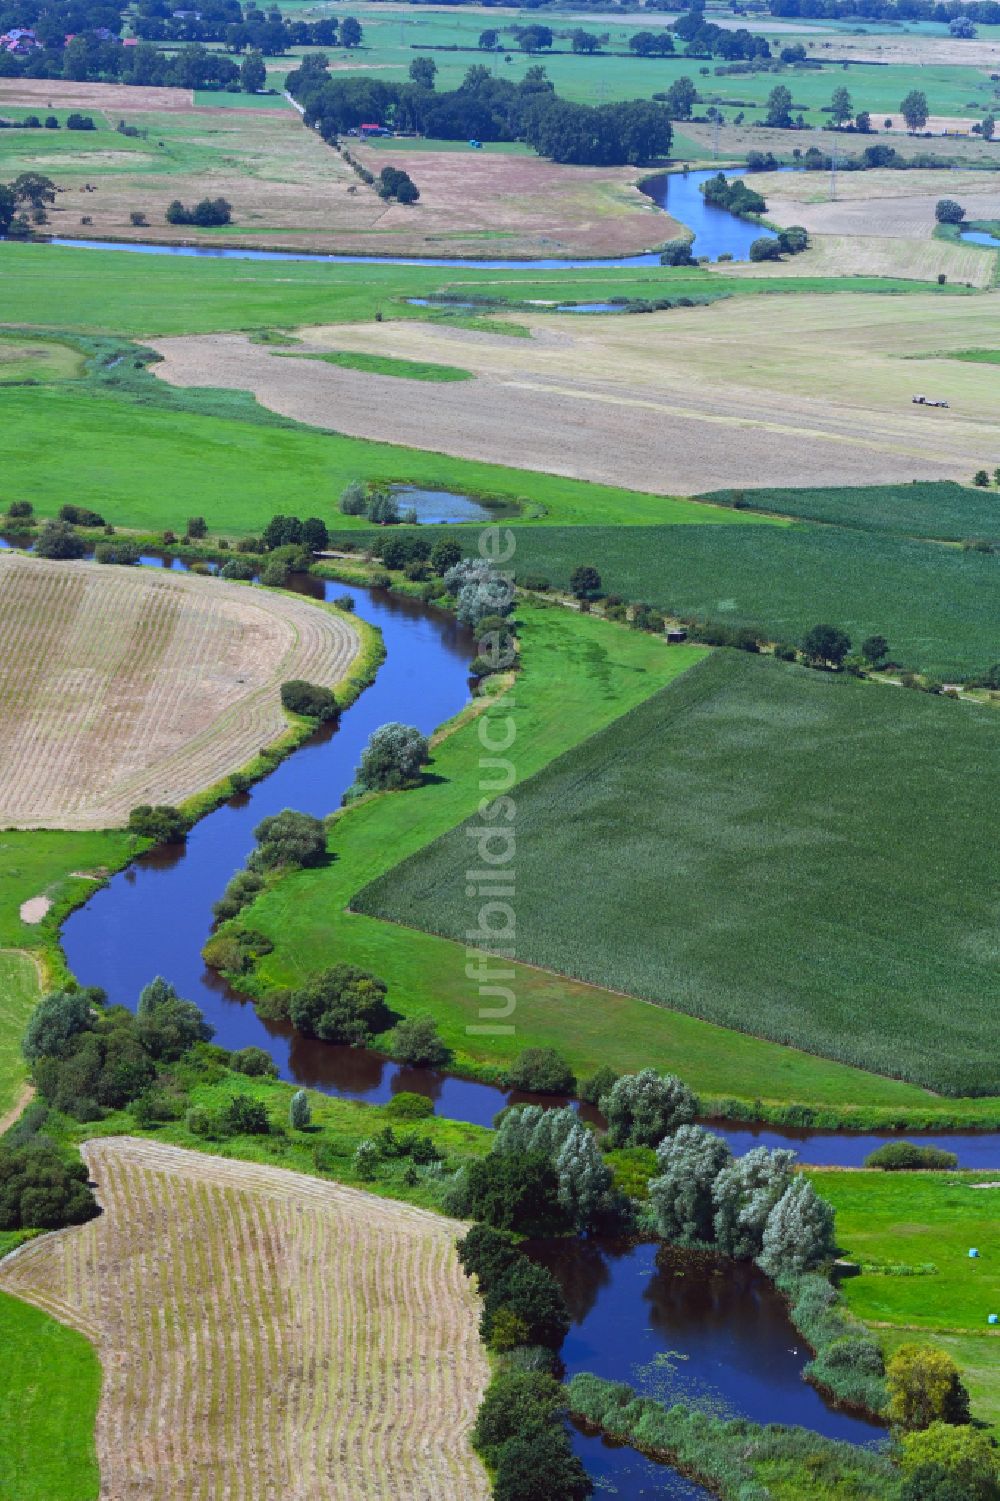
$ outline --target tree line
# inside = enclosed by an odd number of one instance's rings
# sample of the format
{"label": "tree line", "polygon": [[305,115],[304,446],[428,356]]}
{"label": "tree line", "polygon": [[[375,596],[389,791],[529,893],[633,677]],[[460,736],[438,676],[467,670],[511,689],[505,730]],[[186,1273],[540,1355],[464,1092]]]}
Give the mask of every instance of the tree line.
{"label": "tree line", "polygon": [[520,82],[497,78],[481,65],[470,67],[457,90],[439,93],[419,82],[395,83],[367,77],[327,78],[327,58],[315,53],[287,77],[287,89],[304,108],[306,124],[317,128],[325,140],[334,144],[342,134],[372,120],[398,130],[444,139],[475,139],[483,141],[523,141],[551,160],[577,164],[604,165],[634,164],[667,155],[672,141],[668,111],[656,102],[637,100],[587,106],[559,98],[541,66],[530,67]]}

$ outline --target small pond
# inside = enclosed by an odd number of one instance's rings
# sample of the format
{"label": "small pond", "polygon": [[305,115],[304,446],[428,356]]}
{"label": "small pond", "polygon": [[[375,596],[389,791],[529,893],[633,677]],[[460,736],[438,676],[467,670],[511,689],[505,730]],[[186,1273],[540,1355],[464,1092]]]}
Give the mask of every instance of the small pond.
{"label": "small pond", "polygon": [[1000,250],[1000,238],[984,231],[971,229],[960,230],[960,237],[963,242],[986,246],[995,250]]}
{"label": "small pond", "polygon": [[396,484],[391,487],[401,513],[414,510],[419,524],[435,524],[473,522],[493,522],[520,514],[515,502],[488,502],[472,496],[445,490],[427,489],[408,484]]}

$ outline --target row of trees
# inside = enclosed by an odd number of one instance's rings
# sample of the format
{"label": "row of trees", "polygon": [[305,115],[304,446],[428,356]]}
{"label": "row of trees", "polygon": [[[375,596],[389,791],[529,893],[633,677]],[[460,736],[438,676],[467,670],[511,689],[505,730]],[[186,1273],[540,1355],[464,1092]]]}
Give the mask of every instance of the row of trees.
{"label": "row of trees", "polygon": [[428,71],[421,72],[422,81],[399,84],[363,77],[328,79],[324,55],[315,53],[287,77],[288,90],[304,108],[306,123],[317,127],[325,139],[334,143],[339,136],[363,123],[377,121],[398,130],[413,131],[438,138],[495,141],[522,139],[553,160],[585,164],[620,164],[647,161],[668,154],[672,132],[667,112],[655,102],[639,100],[590,107],[559,99],[541,67],[531,67],[520,82],[494,77],[485,66],[471,66],[458,90],[439,94],[427,86]]}

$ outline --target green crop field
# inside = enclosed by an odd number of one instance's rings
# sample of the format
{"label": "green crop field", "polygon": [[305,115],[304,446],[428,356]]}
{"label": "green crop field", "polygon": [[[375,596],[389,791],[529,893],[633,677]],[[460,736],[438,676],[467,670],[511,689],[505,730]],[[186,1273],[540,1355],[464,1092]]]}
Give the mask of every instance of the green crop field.
{"label": "green crop field", "polygon": [[0,1120],[15,1105],[24,1082],[25,1070],[20,1050],[20,1040],[29,1016],[38,1001],[40,993],[40,978],[37,964],[31,954],[18,950],[0,950]]}
{"label": "green crop field", "polygon": [[101,1384],[101,1370],[95,1350],[84,1336],[16,1298],[0,1292],[0,1348],[3,1352],[3,1381],[0,1385],[0,1494],[8,1501],[94,1501],[98,1494],[99,1482],[93,1432]]}
{"label": "green crop field", "polygon": [[[518,955],[531,963],[851,1064],[955,1094],[1000,1093],[990,1014],[983,1007],[983,965],[994,951],[995,845],[986,809],[1000,766],[1000,723],[994,713],[729,652],[718,654],[523,786],[518,797]],[[460,939],[473,915],[465,890],[466,829],[461,827],[395,869],[355,898],[356,909]],[[947,1006],[947,1049],[942,1048],[942,1004]]]}
{"label": "green crop field", "polygon": [[996,556],[840,527],[803,525],[771,529],[687,528],[526,528],[518,534],[517,573],[543,575],[564,589],[575,566],[586,563],[598,567],[605,590],[633,601],[646,601],[686,617],[762,627],[775,639],[797,642],[812,625],[827,620],[846,629],[857,647],[871,632],[886,635],[898,663],[944,677],[977,674],[1000,658],[997,606],[1000,566]]}
{"label": "green crop field", "polygon": [[[331,839],[336,858],[329,867],[290,874],[246,913],[247,921],[273,938],[276,950],[262,961],[252,985],[258,990],[294,985],[329,962],[330,953],[378,972],[389,982],[391,1004],[407,1012],[432,1011],[463,1066],[504,1065],[526,1045],[552,1045],[566,1053],[581,1078],[605,1061],[623,1072],[652,1064],[677,1070],[706,1097],[726,1095],[769,1102],[806,1101],[836,1118],[932,1120],[943,1107],[963,1118],[976,1102],[942,1106],[919,1088],[758,1039],[616,993],[521,964],[515,965],[516,1032],[486,1036],[474,1033],[480,1003],[477,984],[468,977],[464,944],[345,909],[360,888],[472,813],[478,803],[480,740],[473,725],[465,725],[440,743],[434,754],[433,777],[417,790],[364,803],[339,817]],[[650,694],[701,655],[699,649],[667,648],[636,633],[568,612],[527,607],[519,611],[525,664],[517,683],[517,776],[524,778]],[[491,713],[505,718],[508,706],[502,699]]]}
{"label": "green crop field", "polygon": [[[1000,540],[1000,497],[997,492],[943,482],[901,485],[818,489],[750,489],[742,492],[748,506],[764,511],[868,531],[887,532],[901,536],[946,540],[987,539]],[[725,504],[733,501],[732,491],[723,491],[702,497]]]}

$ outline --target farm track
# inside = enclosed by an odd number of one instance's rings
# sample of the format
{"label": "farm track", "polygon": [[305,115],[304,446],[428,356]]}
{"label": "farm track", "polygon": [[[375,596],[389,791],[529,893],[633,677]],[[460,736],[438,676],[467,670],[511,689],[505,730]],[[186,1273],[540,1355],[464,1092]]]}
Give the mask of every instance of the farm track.
{"label": "farm track", "polygon": [[304,600],[216,581],[84,563],[51,562],[13,555],[0,562],[0,611],[6,647],[0,673],[0,753],[5,769],[0,801],[0,821],[11,827],[99,828],[124,823],[130,808],[141,802],[180,802],[250,760],[288,727],[278,692],[281,681],[298,676],[331,687],[345,676],[358,649],[357,633],[348,622]]}
{"label": "farm track", "polygon": [[477,1334],[478,1302],[453,1249],[460,1226],[435,1214],[277,1168],[216,1158],[131,1137],[86,1142],[83,1151],[105,1210],[97,1220],[35,1240],[2,1264],[0,1286],[79,1330],[96,1344],[105,1373],[97,1426],[102,1501],[224,1501],[480,1501],[490,1490],[467,1437],[488,1372]]}

